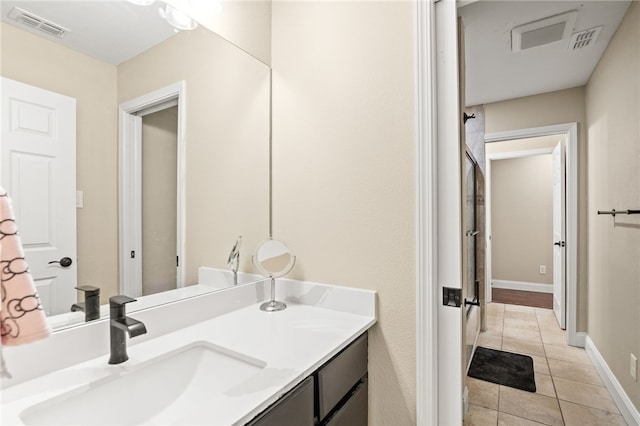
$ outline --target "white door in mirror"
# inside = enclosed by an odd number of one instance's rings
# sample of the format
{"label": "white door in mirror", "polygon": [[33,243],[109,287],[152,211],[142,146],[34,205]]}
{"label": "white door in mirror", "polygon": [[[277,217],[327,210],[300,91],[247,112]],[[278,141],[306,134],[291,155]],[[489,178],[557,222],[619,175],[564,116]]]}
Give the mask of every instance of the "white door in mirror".
{"label": "white door in mirror", "polygon": [[76,251],[76,103],[75,99],[2,77],[2,140],[0,174],[2,183],[12,199],[16,221],[24,248],[26,260],[38,290],[43,307],[48,315],[69,312],[71,305],[77,300],[74,288],[77,282]]}

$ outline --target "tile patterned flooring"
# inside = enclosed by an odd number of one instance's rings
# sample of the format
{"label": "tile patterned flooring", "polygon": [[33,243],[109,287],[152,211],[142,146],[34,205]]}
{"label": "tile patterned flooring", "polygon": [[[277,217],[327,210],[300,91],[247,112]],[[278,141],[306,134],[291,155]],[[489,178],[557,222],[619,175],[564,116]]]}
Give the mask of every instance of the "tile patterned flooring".
{"label": "tile patterned flooring", "polygon": [[537,391],[533,393],[466,377],[469,394],[469,410],[464,422],[465,426],[507,426],[550,425],[601,425],[622,426],[626,424],[584,349],[572,347],[566,344],[566,332],[559,328],[552,310],[547,309],[497,303],[489,303],[487,307],[487,331],[479,334],[478,345],[486,347],[530,355],[533,359]]}

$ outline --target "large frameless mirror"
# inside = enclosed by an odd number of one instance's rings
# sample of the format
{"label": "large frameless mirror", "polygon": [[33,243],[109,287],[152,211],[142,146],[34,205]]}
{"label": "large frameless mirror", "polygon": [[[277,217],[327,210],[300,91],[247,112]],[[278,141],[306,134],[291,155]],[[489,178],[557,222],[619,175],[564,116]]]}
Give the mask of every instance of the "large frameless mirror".
{"label": "large frameless mirror", "polygon": [[[29,264],[54,329],[84,322],[78,306],[86,298],[74,288],[99,288],[101,305],[112,295],[123,293],[121,270],[125,261],[152,260],[141,272],[145,287],[141,294],[129,294],[139,299],[138,309],[202,293],[196,287],[208,292],[232,284],[233,280],[220,273],[208,287],[202,283],[198,271],[204,266],[214,272],[227,272],[228,253],[238,235],[242,235],[247,247],[254,247],[269,230],[269,141],[270,67],[250,53],[201,25],[191,31],[176,31],[157,10],[167,5],[159,0],[149,6],[140,6],[127,1],[5,1],[1,3],[1,77],[75,99],[75,147],[70,149],[73,177],[61,185],[73,190],[72,217],[48,214],[42,209],[23,209],[16,214],[40,212],[27,219],[18,217]],[[120,235],[122,195],[117,182],[122,179],[119,112],[122,105],[179,82],[183,83],[182,100],[155,106],[162,108],[134,111],[132,122],[138,120],[145,136],[138,155],[142,155],[145,184],[133,204],[140,207],[140,219],[133,229],[144,236],[141,248],[127,247]],[[46,245],[51,246],[50,233],[41,235],[27,227],[29,222],[43,225],[37,231],[53,225],[57,217],[69,231],[64,233],[74,246],[70,253],[62,252],[37,261],[28,257]],[[9,181],[17,156],[3,151],[0,179],[13,198],[25,203],[30,198]],[[238,252],[232,265],[242,283],[261,278],[249,256]],[[67,31],[61,38],[28,25],[34,18]],[[70,265],[48,264],[66,257],[74,259]],[[177,134],[182,136],[183,148],[176,147]],[[224,23],[224,9],[216,22]],[[29,159],[20,153],[23,166]],[[32,178],[36,174],[26,174],[20,178]],[[181,278],[177,272],[178,265],[183,271]],[[254,39],[269,38],[254,34]]]}

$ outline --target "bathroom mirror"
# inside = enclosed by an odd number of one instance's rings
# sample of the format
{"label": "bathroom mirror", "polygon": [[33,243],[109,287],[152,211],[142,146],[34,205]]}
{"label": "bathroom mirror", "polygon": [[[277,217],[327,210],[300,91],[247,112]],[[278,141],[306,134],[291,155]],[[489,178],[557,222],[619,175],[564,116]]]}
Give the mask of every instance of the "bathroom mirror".
{"label": "bathroom mirror", "polygon": [[[94,3],[126,5],[126,12],[106,36],[122,37],[123,24],[142,26],[142,19],[158,17],[158,1],[152,11],[123,1],[87,2],[49,0],[45,1],[2,1],[2,76],[76,99],[76,187],[79,192],[77,211],[77,281],[73,286],[92,286],[101,288],[101,304],[105,304],[109,297],[119,293],[119,217],[118,107],[123,103],[177,82],[185,83],[184,127],[185,154],[182,181],[184,190],[183,229],[184,259],[171,258],[168,263],[185,262],[184,288],[168,299],[162,289],[138,300],[149,299],[140,308],[194,295],[188,290],[198,283],[198,267],[207,267],[224,271],[229,251],[238,235],[243,235],[246,247],[255,246],[269,229],[269,67],[232,43],[202,26],[192,31],[174,31],[122,62],[112,63],[79,52],[78,48],[62,46],[47,35],[37,35],[5,20],[6,8],[15,4],[36,14],[38,4],[52,5],[70,15],[80,8]],[[238,271],[253,274],[257,272],[248,254],[240,253]],[[111,39],[105,42],[115,53],[140,40]],[[152,236],[152,240],[163,236],[160,231]],[[81,31],[70,27],[70,35]]]}
{"label": "bathroom mirror", "polygon": [[261,242],[256,249],[256,253],[253,257],[254,262],[260,273],[266,277],[270,278],[271,296],[270,300],[261,304],[260,309],[267,312],[277,312],[286,309],[286,303],[276,300],[275,295],[275,278],[281,277],[290,272],[295,264],[296,258],[290,251],[288,247],[283,241],[271,238],[268,238]]}

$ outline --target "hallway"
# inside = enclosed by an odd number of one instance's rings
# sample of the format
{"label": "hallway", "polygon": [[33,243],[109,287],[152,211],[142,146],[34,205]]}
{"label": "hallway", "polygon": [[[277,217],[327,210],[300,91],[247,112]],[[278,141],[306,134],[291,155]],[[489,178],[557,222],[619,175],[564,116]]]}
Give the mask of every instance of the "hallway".
{"label": "hallway", "polygon": [[627,425],[623,419],[584,349],[571,347],[566,344],[566,332],[558,327],[553,311],[548,309],[497,303],[488,303],[487,331],[479,335],[478,346],[485,347],[529,355],[533,358],[537,392],[532,393],[471,378],[466,378],[469,394],[469,410],[465,422],[466,426],[505,425],[568,425]]}

